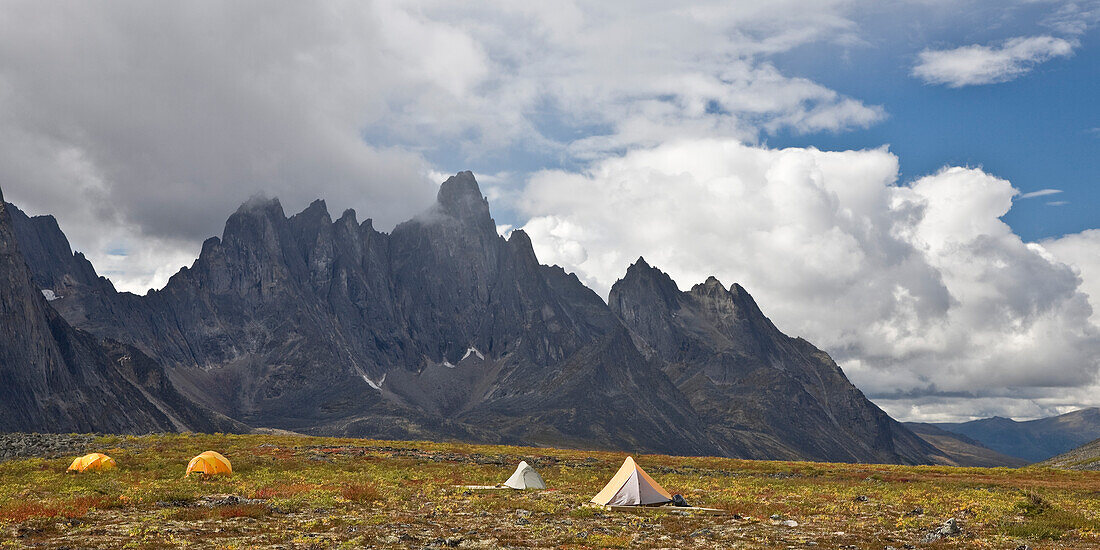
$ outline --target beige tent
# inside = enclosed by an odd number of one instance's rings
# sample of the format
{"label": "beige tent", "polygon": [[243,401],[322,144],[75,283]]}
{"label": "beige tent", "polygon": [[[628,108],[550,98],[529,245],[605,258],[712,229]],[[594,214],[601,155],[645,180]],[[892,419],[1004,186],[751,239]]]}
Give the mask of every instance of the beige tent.
{"label": "beige tent", "polygon": [[621,467],[609,483],[595,496],[590,501],[600,505],[631,506],[662,504],[672,501],[671,495],[636,464],[632,457],[628,456]]}
{"label": "beige tent", "polygon": [[515,489],[546,489],[546,485],[541,477],[534,468],[529,465],[525,461],[521,461],[513,475],[502,485]]}

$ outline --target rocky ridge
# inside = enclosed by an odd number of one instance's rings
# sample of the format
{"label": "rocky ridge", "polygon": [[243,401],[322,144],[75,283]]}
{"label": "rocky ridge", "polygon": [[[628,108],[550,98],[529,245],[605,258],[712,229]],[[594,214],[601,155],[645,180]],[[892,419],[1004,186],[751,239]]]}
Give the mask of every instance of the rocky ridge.
{"label": "rocky ridge", "polygon": [[1090,471],[1100,471],[1100,438],[1070,451],[1044,461],[1037,465],[1048,467],[1064,469]]}
{"label": "rocky ridge", "polygon": [[[86,332],[74,329],[47,301],[47,295],[38,287],[22,253],[13,228],[13,218],[0,190],[0,403],[4,404],[4,414],[0,416],[0,431],[104,432],[127,433],[188,430],[226,431],[239,427],[239,423],[195,406],[174,389],[161,367],[133,347],[112,340],[100,341]],[[61,285],[74,280],[72,274],[66,274]],[[44,249],[35,254],[55,252]]]}
{"label": "rocky ridge", "polygon": [[58,297],[50,304],[77,325],[101,337],[126,342],[163,364],[173,385],[201,404],[249,425],[310,433],[387,438],[433,438],[740,457],[919,463],[936,461],[938,451],[888,417],[853,387],[827,355],[807,342],[782,335],[739,284],[726,289],[713,278],[683,294],[665,274],[639,260],[613,289],[609,305],[564,269],[539,265],[527,234],[517,230],[506,239],[498,235],[488,205],[471,173],[462,171],[442,184],[435,204],[422,214],[384,234],[349,210],[333,221],[323,200],[288,218],[277,200],[250,200],[228,219],[222,236],[207,239],[195,264],[178,272],[163,289],[141,296],[118,292],[90,272],[43,220],[23,217],[20,234],[35,236],[45,249],[28,257],[36,278]]}
{"label": "rocky ridge", "polygon": [[937,451],[889,417],[852,385],[828,355],[803,339],[787,337],[775,327],[744,288],[735,283],[727,289],[714,276],[682,293],[667,274],[639,259],[610,290],[609,306],[633,332],[639,347],[663,362],[663,370],[689,400],[704,424],[730,442],[730,454],[755,458],[791,458],[810,456],[829,461],[921,462]]}

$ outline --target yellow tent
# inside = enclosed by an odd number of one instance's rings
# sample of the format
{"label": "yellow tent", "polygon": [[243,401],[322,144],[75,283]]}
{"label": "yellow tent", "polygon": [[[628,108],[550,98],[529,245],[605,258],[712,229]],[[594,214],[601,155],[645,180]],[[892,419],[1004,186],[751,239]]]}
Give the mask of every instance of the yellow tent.
{"label": "yellow tent", "polygon": [[185,477],[193,473],[199,473],[209,475],[232,474],[232,467],[230,461],[225,457],[219,453],[214,451],[205,451],[192,459],[187,466]]}
{"label": "yellow tent", "polygon": [[76,458],[72,463],[67,471],[80,473],[88,471],[96,471],[116,468],[116,462],[110,457],[104,454],[98,453],[92,453]]}
{"label": "yellow tent", "polygon": [[632,506],[660,504],[672,501],[671,495],[636,464],[632,457],[628,456],[618,471],[612,479],[598,494],[592,498],[591,502],[601,505]]}

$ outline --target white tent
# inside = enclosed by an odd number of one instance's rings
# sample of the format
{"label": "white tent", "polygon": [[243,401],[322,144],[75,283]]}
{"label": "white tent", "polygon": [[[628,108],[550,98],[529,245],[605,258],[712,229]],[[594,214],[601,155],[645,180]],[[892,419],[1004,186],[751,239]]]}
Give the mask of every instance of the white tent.
{"label": "white tent", "polygon": [[529,465],[525,461],[521,461],[516,470],[508,480],[502,485],[515,489],[546,489],[546,485],[540,475]]}
{"label": "white tent", "polygon": [[618,506],[633,506],[669,503],[672,499],[671,495],[636,464],[632,457],[628,456],[619,470],[612,479],[591,501],[596,504]]}

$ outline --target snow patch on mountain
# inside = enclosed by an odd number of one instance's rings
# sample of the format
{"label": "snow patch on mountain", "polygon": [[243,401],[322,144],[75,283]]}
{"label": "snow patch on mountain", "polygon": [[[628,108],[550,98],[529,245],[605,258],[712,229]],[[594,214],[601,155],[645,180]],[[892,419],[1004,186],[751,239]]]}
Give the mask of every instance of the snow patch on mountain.
{"label": "snow patch on mountain", "polygon": [[381,391],[382,387],[381,387],[387,377],[384,373],[377,383],[375,382],[368,377],[367,375],[363,374],[362,377],[367,384],[374,389]]}
{"label": "snow patch on mountain", "polygon": [[480,359],[484,360],[485,358],[483,354],[478,350],[474,347],[470,346],[460,361],[467,359],[471,354],[476,355]]}

